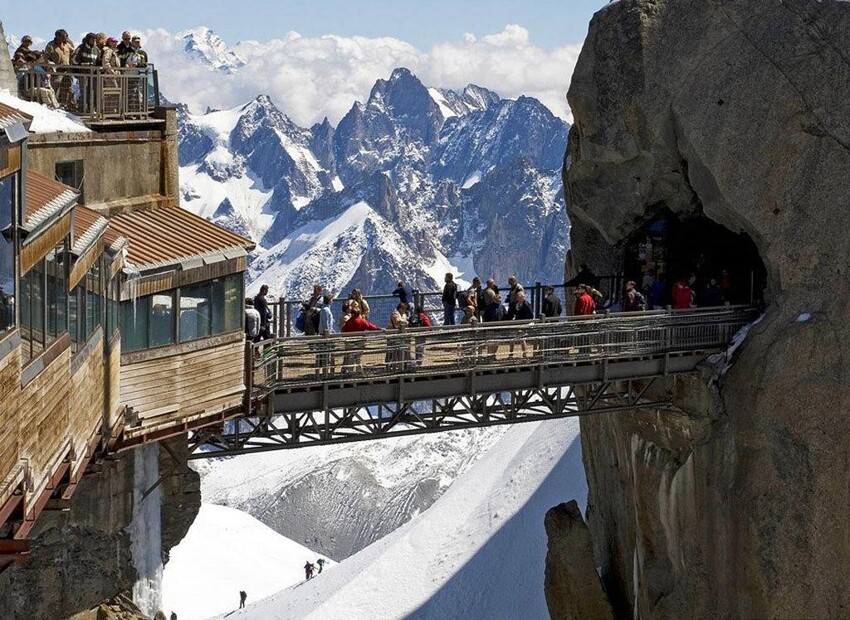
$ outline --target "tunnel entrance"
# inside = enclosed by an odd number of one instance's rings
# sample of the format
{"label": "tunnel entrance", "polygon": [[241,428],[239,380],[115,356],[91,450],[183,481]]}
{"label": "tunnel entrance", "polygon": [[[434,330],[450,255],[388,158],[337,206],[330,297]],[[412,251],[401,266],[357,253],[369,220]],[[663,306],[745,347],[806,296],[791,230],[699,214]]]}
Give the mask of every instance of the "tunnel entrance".
{"label": "tunnel entrance", "polygon": [[697,306],[713,306],[725,304],[762,304],[767,283],[766,270],[755,244],[746,233],[737,234],[703,216],[680,218],[668,212],[648,220],[626,245],[624,259],[624,273],[627,280],[634,280],[643,291],[650,307],[661,308],[676,304],[671,292],[676,282],[683,281],[691,288],[693,303]]}

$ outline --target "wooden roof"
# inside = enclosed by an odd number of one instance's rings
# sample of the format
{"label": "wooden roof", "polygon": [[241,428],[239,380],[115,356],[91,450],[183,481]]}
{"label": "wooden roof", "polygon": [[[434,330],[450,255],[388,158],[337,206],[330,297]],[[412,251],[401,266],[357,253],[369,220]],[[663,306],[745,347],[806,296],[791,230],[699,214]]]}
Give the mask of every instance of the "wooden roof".
{"label": "wooden roof", "polygon": [[181,208],[171,207],[161,207],[116,215],[109,221],[110,237],[118,235],[129,240],[127,263],[139,270],[152,269],[180,263],[188,260],[223,256],[227,258],[243,255],[254,247],[253,242],[222,228]]}
{"label": "wooden roof", "polygon": [[78,193],[72,188],[38,173],[32,170],[27,170],[25,178],[26,188],[24,210],[25,228],[34,228],[62,211],[67,206],[78,197]]}

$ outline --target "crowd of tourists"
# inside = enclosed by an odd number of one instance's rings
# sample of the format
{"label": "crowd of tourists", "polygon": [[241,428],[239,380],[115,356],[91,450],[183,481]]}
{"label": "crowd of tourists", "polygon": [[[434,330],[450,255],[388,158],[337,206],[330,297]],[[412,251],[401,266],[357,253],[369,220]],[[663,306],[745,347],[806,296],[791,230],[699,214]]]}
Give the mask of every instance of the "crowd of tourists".
{"label": "crowd of tourists", "polygon": [[[568,313],[578,316],[608,313],[613,310],[628,312],[664,308],[686,309],[697,306],[719,306],[729,299],[730,282],[725,271],[722,280],[711,278],[702,286],[698,286],[696,276],[677,280],[669,287],[663,276],[650,273],[639,286],[634,280],[626,282],[622,298],[617,305],[612,304],[610,297],[598,289],[599,279],[584,264],[576,277],[566,282],[563,289],[571,290],[574,300]],[[565,305],[552,286],[542,288],[542,297],[535,311],[527,296],[524,287],[513,274],[507,280],[507,286],[500,288],[493,277],[484,283],[476,276],[469,287],[459,286],[452,273],[446,273],[442,294],[442,325],[475,325],[514,321],[551,320],[565,314]],[[388,316],[384,327],[374,322],[370,305],[359,288],[354,288],[342,303],[340,315],[335,316],[333,310],[334,297],[326,292],[321,284],[315,284],[309,298],[300,304],[294,325],[297,332],[310,335],[431,327],[438,323],[437,313],[426,311],[409,282],[399,281],[391,294],[399,300]],[[272,338],[272,313],[267,300],[268,286],[264,284],[255,298],[246,298],[246,330],[249,337],[257,341]]]}
{"label": "crowd of tourists", "polygon": [[[17,74],[20,96],[25,99],[33,100],[53,108],[63,108],[69,111],[83,110],[90,106],[92,82],[82,74],[99,72],[110,76],[145,69],[149,64],[148,54],[142,47],[141,37],[128,31],[122,32],[121,41],[104,33],[87,33],[79,45],[74,45],[65,29],[58,29],[51,40],[41,50],[33,48],[33,38],[26,34],[11,58]],[[139,78],[135,78],[130,85],[130,91],[139,90],[137,82]],[[114,77],[112,85],[107,81],[106,86],[118,85]]]}

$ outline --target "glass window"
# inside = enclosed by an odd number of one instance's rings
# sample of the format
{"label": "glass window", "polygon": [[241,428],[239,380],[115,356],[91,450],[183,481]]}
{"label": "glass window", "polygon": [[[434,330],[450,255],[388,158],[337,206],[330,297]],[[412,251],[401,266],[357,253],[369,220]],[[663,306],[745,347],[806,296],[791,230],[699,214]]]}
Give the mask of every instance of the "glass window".
{"label": "glass window", "polygon": [[210,336],[212,332],[212,284],[208,282],[183,288],[180,291],[180,342],[186,342]]}
{"label": "glass window", "polygon": [[224,282],[224,323],[222,331],[227,333],[235,331],[242,331],[243,327],[242,323],[244,314],[243,274],[234,274],[226,278]]}
{"label": "glass window", "polygon": [[107,338],[111,338],[114,334],[117,327],[119,307],[119,283],[118,278],[114,278],[107,284],[106,313],[106,334]]}
{"label": "glass window", "polygon": [[21,278],[21,332],[23,363],[27,363],[42,353],[45,346],[45,261],[41,260],[28,272]]}
{"label": "glass window", "polygon": [[102,307],[101,303],[102,295],[99,265],[96,263],[89,271],[86,275],[86,322],[84,335],[86,340],[91,336],[102,323]]}
{"label": "glass window", "polygon": [[0,179],[0,335],[7,331],[15,328],[16,278],[15,266],[16,262],[13,233],[14,198],[15,194],[13,190],[16,174]]}
{"label": "glass window", "polygon": [[66,272],[66,244],[64,241],[48,254],[45,261],[46,281],[47,324],[46,339],[48,343],[53,341],[61,334],[68,330],[67,315],[67,304],[68,298]]}
{"label": "glass window", "polygon": [[62,183],[76,189],[80,194],[79,202],[85,204],[83,183],[84,179],[84,164],[83,160],[60,162],[55,164],[55,178]]}
{"label": "glass window", "polygon": [[175,343],[175,334],[174,292],[152,295],[150,299],[150,328],[149,347],[158,347]]}
{"label": "glass window", "polygon": [[135,351],[144,349],[148,347],[149,320],[150,316],[150,297],[143,297],[133,301],[121,302],[121,309],[120,326],[121,332],[121,351]]}

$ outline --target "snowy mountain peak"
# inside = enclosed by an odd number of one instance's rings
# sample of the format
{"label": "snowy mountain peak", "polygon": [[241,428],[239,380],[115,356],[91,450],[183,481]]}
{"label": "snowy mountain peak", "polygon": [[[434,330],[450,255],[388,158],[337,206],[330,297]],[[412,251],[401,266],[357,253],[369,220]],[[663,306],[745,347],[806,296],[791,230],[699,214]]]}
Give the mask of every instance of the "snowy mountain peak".
{"label": "snowy mountain peak", "polygon": [[208,28],[200,27],[195,29],[182,32],[178,36],[182,39],[184,46],[184,51],[187,55],[214,70],[229,74],[234,72],[245,65],[245,61],[238,56],[218,35]]}

